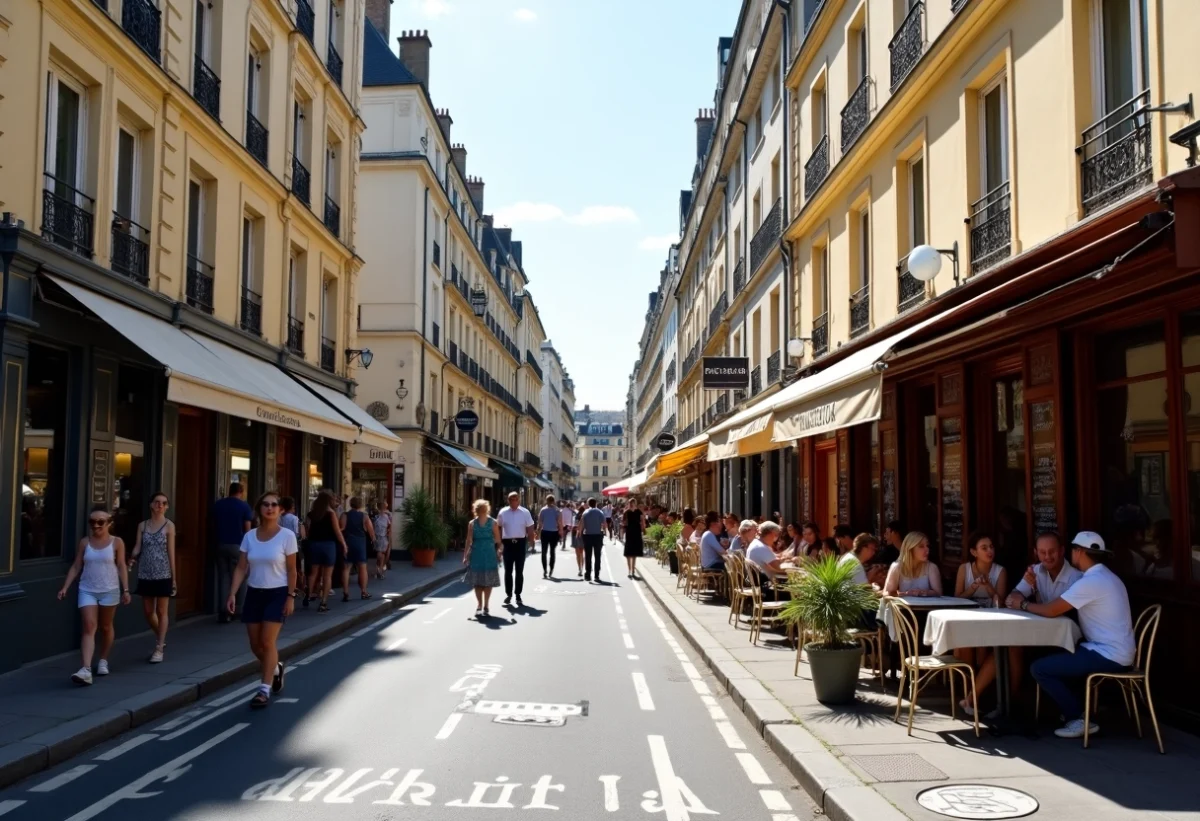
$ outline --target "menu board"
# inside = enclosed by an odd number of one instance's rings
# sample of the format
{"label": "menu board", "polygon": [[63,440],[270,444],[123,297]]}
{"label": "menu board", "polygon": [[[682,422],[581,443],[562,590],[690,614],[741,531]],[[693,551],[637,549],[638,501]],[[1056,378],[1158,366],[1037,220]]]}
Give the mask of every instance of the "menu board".
{"label": "menu board", "polygon": [[801,512],[802,518],[806,520],[811,519],[812,515],[811,498],[811,483],[809,477],[805,476],[801,481]]}
{"label": "menu board", "polygon": [[839,524],[848,524],[850,520],[850,495],[851,491],[850,474],[850,452],[848,436],[839,436],[838,445],[837,468],[837,512]]}
{"label": "menu board", "polygon": [[892,430],[881,431],[882,445],[882,469],[881,474],[882,496],[882,516],[884,523],[898,519],[897,509],[898,505],[896,480],[897,476],[897,455],[896,432]]}
{"label": "menu board", "polygon": [[941,485],[942,507],[942,537],[943,555],[947,557],[961,556],[963,548],[965,511],[963,495],[963,457],[962,424],[960,417],[948,417],[940,419],[942,456]]}
{"label": "menu board", "polygon": [[1035,533],[1058,531],[1057,447],[1054,404],[1053,400],[1030,404],[1032,456],[1032,509]]}
{"label": "menu board", "polygon": [[111,453],[106,449],[94,449],[91,480],[91,502],[95,505],[103,505],[107,508],[111,506],[109,495],[110,483]]}

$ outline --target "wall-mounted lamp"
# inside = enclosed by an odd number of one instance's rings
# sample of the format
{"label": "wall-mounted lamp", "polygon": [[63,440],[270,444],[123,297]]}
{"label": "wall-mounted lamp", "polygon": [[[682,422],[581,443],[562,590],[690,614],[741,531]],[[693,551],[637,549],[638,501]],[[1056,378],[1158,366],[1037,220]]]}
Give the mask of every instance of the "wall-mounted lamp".
{"label": "wall-mounted lamp", "polygon": [[347,349],[345,352],[348,366],[353,364],[356,359],[360,360],[364,369],[369,369],[373,359],[373,352],[369,349]]}
{"label": "wall-mounted lamp", "polygon": [[788,341],[787,348],[787,353],[789,357],[796,358],[802,358],[804,354],[804,343],[810,341],[812,338],[793,338]]}
{"label": "wall-mounted lamp", "polygon": [[933,280],[940,272],[942,265],[941,257],[946,256],[952,259],[954,280],[956,286],[960,284],[958,243],[956,240],[950,249],[939,249],[929,245],[920,245],[913,249],[907,257],[907,270],[917,281],[926,282]]}

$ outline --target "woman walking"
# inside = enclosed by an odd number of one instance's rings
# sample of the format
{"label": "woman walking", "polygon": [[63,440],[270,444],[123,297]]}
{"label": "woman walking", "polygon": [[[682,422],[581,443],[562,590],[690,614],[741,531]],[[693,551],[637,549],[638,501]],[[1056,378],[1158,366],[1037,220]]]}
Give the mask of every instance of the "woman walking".
{"label": "woman walking", "polygon": [[498,522],[490,516],[490,503],[483,498],[474,502],[472,509],[475,517],[467,528],[465,551],[463,562],[468,568],[463,581],[473,587],[477,603],[476,618],[490,615],[489,605],[492,589],[500,585],[499,564],[502,552],[502,544]]}
{"label": "woman walking", "polygon": [[374,547],[376,558],[376,577],[381,580],[385,578],[386,572],[390,567],[391,557],[392,519],[390,514],[383,506],[377,506],[372,517],[372,524],[374,531]]}
{"label": "woman walking", "polygon": [[320,603],[318,613],[328,612],[328,598],[331,586],[333,569],[336,562],[336,551],[340,548],[344,557],[347,553],[347,547],[337,517],[334,512],[334,495],[326,490],[319,493],[309,512],[306,526],[312,567],[309,576],[309,593],[302,602],[306,608],[319,589]]}
{"label": "woman walking", "polygon": [[168,500],[165,493],[157,492],[150,501],[151,518],[139,524],[135,543],[129,563],[129,570],[138,562],[137,593],[142,599],[144,616],[156,637],[155,649],[147,661],[154,664],[164,661],[165,639],[168,627],[170,598],[176,595],[175,524],[167,519]]}
{"label": "woman walking", "polygon": [[124,541],[111,535],[112,515],[103,505],[96,505],[88,516],[89,535],[80,541],[75,558],[57,595],[63,601],[75,579],[79,578],[78,603],[82,625],[81,652],[82,668],[70,677],[77,685],[93,684],[92,660],[96,650],[96,635],[99,631],[99,658],[95,675],[106,676],[110,672],[107,657],[115,638],[113,623],[117,603],[129,604],[130,599]]}
{"label": "woman walking", "polygon": [[[277,639],[286,617],[293,613],[296,581],[296,556],[299,550],[295,534],[281,525],[279,497],[272,491],[261,496],[255,506],[258,526],[246,533],[241,544],[239,561],[234,572],[232,590],[236,591],[245,580],[247,585],[242,614],[252,652],[259,661],[262,678],[255,694],[249,703],[252,708],[263,708],[269,705],[272,692],[278,693],[284,686],[285,669],[278,656]],[[235,594],[231,593],[225,607],[232,616],[236,608]]]}
{"label": "woman walking", "polygon": [[636,499],[631,499],[623,517],[624,531],[624,556],[627,562],[628,578],[636,579],[636,566],[637,558],[641,557],[644,551],[643,536],[645,528],[645,518]]}
{"label": "woman walking", "polygon": [[342,514],[339,522],[347,547],[347,551],[342,573],[343,603],[351,600],[348,589],[351,565],[356,566],[361,599],[366,600],[372,597],[368,591],[367,550],[368,539],[372,544],[376,536],[371,520],[362,509],[362,499],[356,496],[350,499],[350,510]]}

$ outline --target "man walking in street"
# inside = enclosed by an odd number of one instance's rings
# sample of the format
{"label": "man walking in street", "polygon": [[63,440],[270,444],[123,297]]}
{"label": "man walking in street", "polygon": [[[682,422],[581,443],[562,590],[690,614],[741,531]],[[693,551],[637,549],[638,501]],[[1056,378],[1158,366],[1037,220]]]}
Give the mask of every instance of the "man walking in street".
{"label": "man walking in street", "polygon": [[588,498],[588,507],[581,515],[580,527],[584,545],[585,557],[584,561],[585,581],[591,581],[594,573],[595,582],[601,582],[600,574],[605,522],[603,511],[597,508],[597,504],[595,498]]}
{"label": "man walking in street", "polygon": [[567,550],[569,538],[573,536],[575,530],[576,516],[573,506],[569,502],[563,501],[560,504],[560,517],[561,531],[563,535],[561,549]]}
{"label": "man walking in street", "polygon": [[555,560],[555,549],[563,535],[563,529],[560,512],[555,503],[555,497],[547,494],[544,507],[539,511],[538,517],[539,521],[541,546],[541,559],[543,567],[543,578],[548,579],[553,575]]}
{"label": "man walking in street", "polygon": [[614,538],[613,525],[613,506],[610,500],[606,500],[602,509],[605,519],[605,524],[608,535],[610,539]]}
{"label": "man walking in street", "polygon": [[245,590],[231,591],[233,576],[241,555],[241,544],[245,533],[252,528],[253,512],[245,500],[245,489],[240,482],[232,482],[229,487],[228,495],[213,504],[211,514],[216,543],[218,599],[221,605],[218,609],[218,623],[227,623],[232,619],[223,606],[232,592],[236,593],[237,611],[240,613]]}
{"label": "man walking in street", "polygon": [[515,572],[515,591],[517,606],[522,608],[523,574],[528,545],[536,538],[535,523],[528,509],[520,505],[520,495],[516,492],[510,492],[507,497],[509,506],[496,515],[500,526],[503,546],[503,559],[505,574],[505,606],[511,603],[514,591],[514,582],[513,577]]}

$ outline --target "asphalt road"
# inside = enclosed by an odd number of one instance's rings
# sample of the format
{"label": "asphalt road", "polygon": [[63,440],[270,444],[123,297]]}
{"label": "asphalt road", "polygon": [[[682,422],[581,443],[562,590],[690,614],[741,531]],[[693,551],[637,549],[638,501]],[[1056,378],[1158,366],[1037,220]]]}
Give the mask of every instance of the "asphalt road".
{"label": "asphalt road", "polygon": [[528,557],[524,609],[504,609],[502,587],[493,596],[490,620],[476,621],[471,590],[457,582],[382,620],[312,651],[291,666],[284,690],[268,710],[252,712],[246,705],[254,682],[240,684],[0,793],[2,821],[120,819],[211,821],[232,819],[440,819],[566,817],[572,819],[763,819],[777,821],[812,818],[812,805],[759,738],[636,583],[625,578],[619,543],[607,543],[605,585],[577,579],[573,551],[558,552],[557,579],[543,580],[538,556]]}

